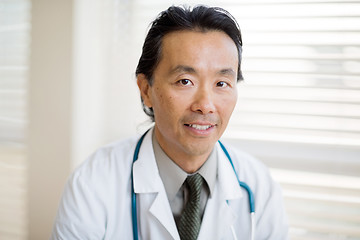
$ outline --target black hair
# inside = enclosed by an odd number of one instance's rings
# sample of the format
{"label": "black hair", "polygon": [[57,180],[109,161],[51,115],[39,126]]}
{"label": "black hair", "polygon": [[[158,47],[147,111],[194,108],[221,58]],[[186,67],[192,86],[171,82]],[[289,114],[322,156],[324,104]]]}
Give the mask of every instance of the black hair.
{"label": "black hair", "polygon": [[[238,54],[238,68],[237,79],[238,81],[243,79],[241,68],[242,40],[239,26],[234,17],[230,13],[223,9],[218,7],[208,7],[200,4],[192,9],[190,7],[182,6],[172,6],[160,13],[156,19],[152,23],[145,40],[142,50],[142,54],[139,60],[136,70],[136,76],[139,74],[144,74],[150,85],[152,85],[153,79],[153,74],[161,58],[162,40],[165,35],[174,31],[189,30],[205,32],[210,31],[221,31],[227,34],[234,42],[237,48]],[[154,120],[154,114],[152,108],[148,108],[142,101],[144,112]]]}

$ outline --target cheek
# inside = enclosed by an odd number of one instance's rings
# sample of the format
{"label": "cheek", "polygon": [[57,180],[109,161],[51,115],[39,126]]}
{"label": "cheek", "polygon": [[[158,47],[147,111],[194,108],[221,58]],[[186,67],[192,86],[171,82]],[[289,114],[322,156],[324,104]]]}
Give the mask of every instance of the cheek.
{"label": "cheek", "polygon": [[237,99],[237,95],[235,92],[233,95],[229,95],[229,98],[224,99],[224,103],[223,101],[222,106],[220,109],[222,109],[222,111],[223,117],[227,117],[225,118],[229,119],[233,112],[236,105]]}
{"label": "cheek", "polygon": [[156,114],[163,116],[167,116],[167,118],[168,118],[175,113],[174,112],[179,104],[180,102],[179,103],[180,100],[175,98],[175,97],[165,91],[165,92],[160,89],[157,89],[157,91],[153,93],[152,104],[153,102],[153,108]]}
{"label": "cheek", "polygon": [[230,100],[229,101],[229,108],[231,109],[231,113],[233,111],[236,105],[237,101],[237,94],[235,97]]}
{"label": "cheek", "polygon": [[167,115],[176,115],[181,104],[181,100],[171,95],[168,95],[162,99],[163,103],[163,106],[166,106]]}

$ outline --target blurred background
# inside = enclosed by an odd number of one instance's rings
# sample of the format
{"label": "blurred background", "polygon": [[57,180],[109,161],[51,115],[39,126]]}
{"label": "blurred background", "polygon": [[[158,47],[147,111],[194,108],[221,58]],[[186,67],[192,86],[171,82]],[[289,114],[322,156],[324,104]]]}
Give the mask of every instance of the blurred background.
{"label": "blurred background", "polygon": [[225,8],[235,16],[242,30],[244,46],[243,61],[244,82],[239,84],[239,101],[224,138],[228,142],[236,145],[254,155],[270,167],[273,176],[282,186],[290,224],[290,238],[296,240],[360,239],[360,1],[348,0],[224,0],[220,1],[112,0],[0,0],[0,240],[48,239],[65,181],[74,168],[98,147],[111,141],[142,132],[149,124],[142,111],[134,73],[148,26],[158,13],[173,4],[185,3],[191,5],[202,3]]}

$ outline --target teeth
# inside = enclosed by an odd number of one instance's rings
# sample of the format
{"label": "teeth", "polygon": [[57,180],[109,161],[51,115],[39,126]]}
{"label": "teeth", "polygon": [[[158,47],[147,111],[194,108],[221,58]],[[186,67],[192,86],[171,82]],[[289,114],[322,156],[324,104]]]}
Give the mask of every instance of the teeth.
{"label": "teeth", "polygon": [[201,125],[193,124],[189,124],[189,126],[198,130],[206,130],[210,128],[212,126],[210,125]]}

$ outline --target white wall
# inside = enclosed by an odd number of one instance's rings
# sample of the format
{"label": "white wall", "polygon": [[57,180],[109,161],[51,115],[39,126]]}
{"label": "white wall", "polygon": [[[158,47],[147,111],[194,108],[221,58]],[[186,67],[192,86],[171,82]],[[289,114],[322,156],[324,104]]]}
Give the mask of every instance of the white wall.
{"label": "white wall", "polygon": [[112,3],[104,1],[66,0],[58,1],[32,0],[32,36],[30,66],[29,97],[29,118],[28,141],[29,172],[28,177],[29,205],[29,238],[38,240],[49,238],[60,197],[67,178],[71,171],[99,146],[116,139],[130,136],[137,132],[139,124],[145,119],[142,113],[134,73],[136,64],[133,59],[127,58],[132,46],[129,34],[130,18],[126,22],[128,28],[119,20],[119,16],[129,10],[130,6],[122,11]]}
{"label": "white wall", "polygon": [[72,118],[74,151],[72,153],[74,160],[74,167],[82,161],[97,147],[114,140],[130,136],[137,132],[138,125],[145,119],[141,109],[139,96],[134,73],[137,59],[131,57],[134,47],[131,35],[131,4],[127,1],[119,3],[115,1],[77,0],[74,6],[74,25],[73,38],[74,68],[72,85],[73,89],[73,114]]}
{"label": "white wall", "polygon": [[67,175],[70,169],[71,157],[70,153],[71,149],[71,96],[72,92],[71,83],[73,54],[72,49],[72,11],[73,7],[71,0],[59,1],[51,1],[33,0],[32,5],[32,35],[30,66],[29,93],[29,115],[28,152],[29,170],[28,174],[29,208],[29,239],[44,239],[48,238],[61,190]]}

